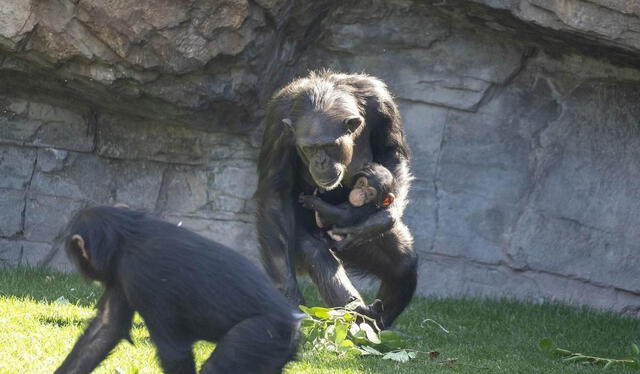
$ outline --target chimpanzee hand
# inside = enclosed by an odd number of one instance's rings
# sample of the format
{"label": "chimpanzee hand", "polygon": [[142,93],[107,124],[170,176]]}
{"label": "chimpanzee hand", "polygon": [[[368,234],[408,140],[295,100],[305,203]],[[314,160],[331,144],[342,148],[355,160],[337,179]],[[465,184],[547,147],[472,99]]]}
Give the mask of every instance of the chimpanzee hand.
{"label": "chimpanzee hand", "polygon": [[[379,329],[384,329],[385,327],[383,324],[382,317],[384,310],[384,306],[381,300],[375,299],[372,304],[366,305],[362,305],[355,308],[355,312],[362,314],[373,319]],[[365,320],[364,322],[371,324],[371,321]]]}
{"label": "chimpanzee hand", "polygon": [[338,241],[335,244],[335,250],[338,252],[361,246],[374,239],[379,235],[387,231],[393,227],[394,222],[393,218],[388,210],[381,210],[372,215],[363,222],[357,225],[348,227],[334,227],[332,230],[333,234],[344,236],[346,236],[344,240]]}
{"label": "chimpanzee hand", "polygon": [[304,208],[311,209],[316,209],[316,202],[319,198],[315,195],[306,195],[302,193],[301,192],[298,199],[299,203],[301,203]]}

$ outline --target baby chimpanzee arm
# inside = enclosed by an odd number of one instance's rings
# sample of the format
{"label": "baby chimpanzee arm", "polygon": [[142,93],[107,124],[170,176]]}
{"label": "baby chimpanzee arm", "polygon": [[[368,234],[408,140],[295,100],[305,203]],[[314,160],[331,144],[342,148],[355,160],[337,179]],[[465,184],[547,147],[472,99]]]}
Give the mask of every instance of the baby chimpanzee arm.
{"label": "baby chimpanzee arm", "polygon": [[338,226],[350,226],[357,223],[359,219],[363,218],[359,211],[363,208],[357,208],[350,206],[347,202],[346,204],[334,205],[327,203],[317,196],[313,195],[305,195],[301,194],[299,200],[303,207],[317,211],[320,215],[323,224],[327,226],[335,225]]}

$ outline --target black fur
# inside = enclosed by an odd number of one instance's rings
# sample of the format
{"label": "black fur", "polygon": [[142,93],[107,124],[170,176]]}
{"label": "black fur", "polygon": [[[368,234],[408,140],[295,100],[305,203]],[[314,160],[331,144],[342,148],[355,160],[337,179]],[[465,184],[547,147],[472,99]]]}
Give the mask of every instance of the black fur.
{"label": "black fur", "polygon": [[[411,234],[401,220],[411,179],[408,168],[409,153],[399,113],[389,91],[381,80],[362,74],[341,74],[325,71],[296,80],[274,95],[267,110],[266,125],[258,166],[259,178],[257,194],[258,207],[257,222],[262,259],[268,273],[281,291],[295,304],[304,303],[296,278],[296,270],[308,272],[326,302],[332,306],[344,305],[354,299],[363,300],[348,278],[342,263],[349,267],[358,268],[381,279],[380,295],[384,304],[388,324],[407,306],[415,290],[417,275],[417,258],[413,248]],[[356,173],[365,162],[377,162],[393,173],[397,191],[395,201],[389,208],[376,212],[359,225],[342,229],[349,236],[340,244],[344,246],[339,259],[330,251],[328,241],[313,235],[316,229],[314,213],[298,204],[299,194],[312,194],[319,186],[310,170],[309,154],[337,143],[342,155],[329,160],[333,162],[344,160],[345,171],[341,176],[342,187],[333,187],[325,196],[333,196],[333,204],[345,202]],[[340,133],[340,122],[359,115],[365,123],[356,130],[345,127],[344,134]],[[342,142],[344,135],[353,133],[353,143]],[[381,235],[393,227],[399,235]],[[282,118],[290,119],[293,126],[283,126]],[[317,145],[309,147],[308,142],[317,139]],[[337,150],[323,152],[331,157]]]}
{"label": "black fur", "polygon": [[374,163],[368,163],[361,171],[355,174],[354,179],[357,180],[361,177],[367,178],[368,184],[376,190],[377,194],[375,201],[371,201],[361,206],[353,206],[349,201],[335,205],[324,202],[318,195],[302,195],[299,200],[305,208],[311,209],[317,212],[324,227],[329,227],[334,225],[339,227],[352,226],[360,223],[373,214],[383,208],[383,202],[385,197],[389,194],[395,194],[395,182],[391,173],[384,166]]}
{"label": "black fur", "polygon": [[[366,178],[370,186],[374,188],[377,192],[377,201],[373,204],[378,208],[382,208],[385,197],[390,194],[395,195],[397,193],[395,179],[388,169],[379,164],[371,162],[366,164],[362,169],[362,170],[355,174],[354,179],[356,180],[362,177]],[[338,224],[343,226],[343,224]]]}
{"label": "black fur", "polygon": [[[134,311],[140,313],[148,328],[165,373],[195,373],[191,346],[198,340],[217,342],[217,347],[202,368],[201,373],[280,373],[284,365],[294,357],[297,347],[296,339],[298,323],[288,302],[270,283],[262,271],[241,255],[226,247],[173,224],[152,218],[141,212],[115,207],[95,207],[79,212],[68,228],[67,252],[87,278],[100,281],[106,289],[98,305],[98,313],[56,373],[89,373],[104,359],[119,340],[128,338]],[[77,240],[71,238],[77,234],[83,239],[88,259],[84,257]]]}

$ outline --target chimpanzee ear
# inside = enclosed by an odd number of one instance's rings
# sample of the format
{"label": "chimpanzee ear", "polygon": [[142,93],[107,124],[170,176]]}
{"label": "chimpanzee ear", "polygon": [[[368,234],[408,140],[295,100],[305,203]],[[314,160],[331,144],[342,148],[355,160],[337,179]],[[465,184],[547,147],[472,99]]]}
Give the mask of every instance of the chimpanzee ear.
{"label": "chimpanzee ear", "polygon": [[86,248],[84,239],[78,234],[74,234],[71,238],[72,243],[79,248],[82,256],[83,257],[87,260],[89,260],[89,253]]}
{"label": "chimpanzee ear", "polygon": [[288,129],[292,131],[293,131],[293,123],[291,119],[287,118],[284,118],[283,117],[282,122],[286,127]]}
{"label": "chimpanzee ear", "polygon": [[387,207],[395,200],[395,195],[392,193],[388,193],[384,198],[382,202],[382,207],[386,208]]}
{"label": "chimpanzee ear", "polygon": [[354,132],[360,127],[363,122],[363,118],[359,116],[354,116],[356,117],[352,117],[345,119],[344,123],[345,123],[347,127],[350,132]]}

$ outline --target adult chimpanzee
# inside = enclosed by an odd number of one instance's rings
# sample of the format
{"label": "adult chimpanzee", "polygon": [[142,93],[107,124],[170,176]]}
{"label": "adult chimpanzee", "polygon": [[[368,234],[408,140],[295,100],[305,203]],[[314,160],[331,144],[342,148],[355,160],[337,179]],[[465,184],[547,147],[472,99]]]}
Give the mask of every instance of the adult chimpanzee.
{"label": "adult chimpanzee", "polygon": [[[399,314],[413,295],[416,284],[416,256],[411,244],[411,235],[400,220],[411,180],[408,169],[409,150],[405,139],[399,113],[387,88],[380,80],[363,74],[348,75],[325,71],[295,80],[275,94],[268,106],[265,131],[258,166],[259,176],[257,196],[258,203],[257,224],[262,257],[266,270],[281,291],[296,304],[304,303],[296,278],[296,270],[308,271],[326,303],[332,306],[339,306],[362,298],[350,281],[342,264],[360,269],[381,279],[379,295],[385,303],[385,310],[389,310],[386,326]],[[335,234],[347,236],[337,244],[339,252],[328,251],[328,242],[313,232],[317,231],[313,212],[297,204],[300,193],[309,194],[320,188],[324,199],[336,203],[345,202],[355,175],[366,162],[376,162],[390,170],[395,178],[397,190],[395,201],[389,208],[376,212],[361,224],[332,230]],[[407,242],[385,249],[386,255],[372,255],[366,251],[371,240],[375,240],[395,225],[406,233]]]}
{"label": "adult chimpanzee", "polygon": [[99,311],[56,373],[89,373],[102,361],[119,340],[128,338],[134,311],[138,311],[144,320],[156,346],[161,365],[166,373],[195,373],[192,346],[196,340],[216,341],[217,346],[210,358],[203,365],[201,373],[280,373],[284,365],[295,356],[298,322],[289,303],[270,283],[265,275],[248,260],[227,247],[172,224],[152,218],[143,213],[120,207],[95,207],[78,212],[68,229],[67,253],[75,261],[83,275],[104,285],[105,290],[98,304]]}

